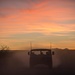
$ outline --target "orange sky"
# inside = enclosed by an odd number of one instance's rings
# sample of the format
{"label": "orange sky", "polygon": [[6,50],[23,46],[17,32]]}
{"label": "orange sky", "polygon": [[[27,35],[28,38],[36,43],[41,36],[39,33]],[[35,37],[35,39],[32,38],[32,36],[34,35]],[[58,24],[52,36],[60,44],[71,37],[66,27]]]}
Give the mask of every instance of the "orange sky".
{"label": "orange sky", "polygon": [[53,45],[53,47],[64,48],[66,48],[75,49],[75,0],[1,0],[0,3],[0,44],[2,45],[6,45],[10,47],[10,49],[29,49],[29,42],[32,41],[33,43],[33,47],[36,48],[49,48],[49,43],[51,42]]}

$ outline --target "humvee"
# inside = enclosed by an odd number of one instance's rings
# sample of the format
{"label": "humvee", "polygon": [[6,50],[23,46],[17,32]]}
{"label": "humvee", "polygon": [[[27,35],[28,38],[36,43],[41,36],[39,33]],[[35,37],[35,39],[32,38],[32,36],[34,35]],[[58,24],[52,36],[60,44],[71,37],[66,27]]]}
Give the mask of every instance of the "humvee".
{"label": "humvee", "polygon": [[36,67],[38,65],[42,66],[42,65],[46,66],[51,69],[52,69],[52,55],[54,55],[54,52],[50,52],[52,51],[49,49],[33,49],[29,51],[28,54],[29,56],[30,54],[30,68]]}

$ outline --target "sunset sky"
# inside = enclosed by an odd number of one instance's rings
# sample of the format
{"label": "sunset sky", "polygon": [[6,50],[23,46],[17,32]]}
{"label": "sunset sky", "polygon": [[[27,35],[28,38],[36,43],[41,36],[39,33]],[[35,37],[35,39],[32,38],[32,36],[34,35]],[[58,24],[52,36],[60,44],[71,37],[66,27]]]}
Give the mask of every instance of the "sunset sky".
{"label": "sunset sky", "polygon": [[29,49],[29,43],[32,42],[33,44],[33,48],[49,48],[50,41],[52,44],[53,48],[66,48],[75,49],[75,0],[0,0],[0,45],[6,45],[10,47],[10,49]]}

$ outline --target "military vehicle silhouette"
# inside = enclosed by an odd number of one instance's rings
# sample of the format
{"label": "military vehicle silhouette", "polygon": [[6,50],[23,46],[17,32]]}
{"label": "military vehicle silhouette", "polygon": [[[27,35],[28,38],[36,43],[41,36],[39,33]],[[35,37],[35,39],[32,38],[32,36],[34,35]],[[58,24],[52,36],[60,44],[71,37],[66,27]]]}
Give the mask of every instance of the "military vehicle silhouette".
{"label": "military vehicle silhouette", "polygon": [[51,69],[52,69],[52,55],[54,55],[54,51],[53,53],[50,49],[33,49],[29,51],[28,54],[29,56],[30,54],[30,68],[36,67],[38,65],[42,66],[42,65],[46,66]]}

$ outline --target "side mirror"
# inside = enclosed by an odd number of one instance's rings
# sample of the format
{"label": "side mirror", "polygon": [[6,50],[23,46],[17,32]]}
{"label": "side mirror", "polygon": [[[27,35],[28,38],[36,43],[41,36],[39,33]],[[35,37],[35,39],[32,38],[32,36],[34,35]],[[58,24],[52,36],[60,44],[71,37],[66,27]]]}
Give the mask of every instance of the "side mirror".
{"label": "side mirror", "polygon": [[52,53],[53,56],[55,54],[53,50]]}
{"label": "side mirror", "polygon": [[28,55],[30,55],[30,52],[28,52]]}

